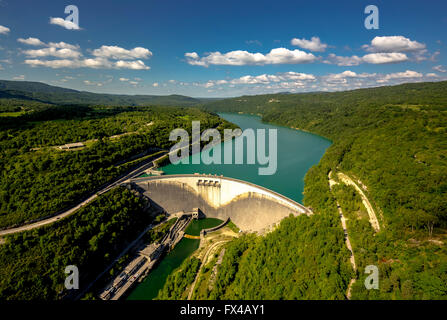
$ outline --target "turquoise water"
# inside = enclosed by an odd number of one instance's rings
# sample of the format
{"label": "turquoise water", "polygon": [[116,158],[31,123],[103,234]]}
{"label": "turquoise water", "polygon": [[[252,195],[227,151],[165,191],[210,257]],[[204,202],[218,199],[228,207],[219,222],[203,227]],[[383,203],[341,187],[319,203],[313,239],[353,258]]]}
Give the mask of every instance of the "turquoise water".
{"label": "turquoise water", "polygon": [[[280,193],[292,199],[300,202],[302,201],[304,186],[304,177],[309,168],[319,162],[325,151],[332,144],[329,140],[313,134],[279,126],[262,123],[261,118],[257,116],[228,113],[220,113],[219,115],[223,118],[238,125],[242,130],[250,128],[255,129],[277,129],[277,170],[275,174],[271,175],[258,175],[258,168],[262,165],[256,164],[213,164],[209,165],[201,164],[192,164],[192,159],[199,159],[201,154],[196,154],[190,157],[190,164],[171,164],[163,167],[164,174],[197,173],[216,174],[248,181],[270,189]],[[223,144],[233,144],[233,159],[234,157],[234,141],[227,141]],[[221,147],[222,159],[224,155],[224,147]],[[246,159],[245,153],[243,158]]]}
{"label": "turquoise water", "polygon": [[141,284],[138,285],[131,293],[127,299],[130,300],[153,300],[158,294],[159,290],[163,288],[167,278],[172,271],[180,266],[183,261],[199,247],[200,240],[184,238],[174,247],[174,249],[165,256],[161,261],[148,275]]}
{"label": "turquoise water", "polygon": [[199,236],[202,229],[206,229],[210,228],[215,227],[223,223],[224,221],[214,218],[204,218],[206,219],[193,220],[188,226],[185,231],[185,235],[186,234],[194,236]]}
{"label": "turquoise water", "polygon": [[[167,174],[203,173],[216,174],[248,181],[278,192],[296,201],[302,202],[304,186],[304,176],[310,167],[318,163],[325,151],[332,143],[328,140],[316,135],[279,126],[262,123],[260,117],[248,115],[221,113],[221,117],[239,126],[242,130],[250,128],[255,129],[276,129],[278,150],[277,155],[277,170],[275,174],[267,176],[258,175],[258,164],[243,164],[239,165],[233,164],[214,164],[210,165],[200,164],[191,164],[192,158],[199,159],[201,154],[196,154],[190,157],[190,164],[170,164],[161,169]],[[177,245],[160,263],[148,276],[130,295],[128,299],[135,300],[149,300],[155,298],[167,279],[168,275],[199,247],[199,240],[183,238]],[[234,156],[234,141],[226,141],[225,144],[233,144],[233,158]],[[225,151],[222,146],[222,160]]]}

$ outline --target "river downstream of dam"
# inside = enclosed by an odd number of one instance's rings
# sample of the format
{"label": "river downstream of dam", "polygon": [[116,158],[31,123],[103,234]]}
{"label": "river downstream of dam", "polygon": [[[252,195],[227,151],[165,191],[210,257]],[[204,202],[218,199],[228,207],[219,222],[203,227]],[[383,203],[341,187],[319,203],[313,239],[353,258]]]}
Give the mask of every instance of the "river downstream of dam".
{"label": "river downstream of dam", "polygon": [[[275,191],[295,201],[302,202],[304,186],[304,177],[309,168],[318,163],[327,148],[331,145],[331,141],[320,136],[309,133],[280,126],[263,123],[260,117],[251,115],[228,113],[218,113],[221,117],[239,126],[242,130],[249,129],[266,129],[266,137],[268,137],[268,129],[277,129],[277,169],[274,175],[258,175],[258,168],[267,165],[251,164],[246,164],[246,152],[244,152],[244,164],[192,164],[193,160],[201,157],[200,152],[189,157],[189,164],[170,164],[162,168],[165,174],[191,174],[196,173],[215,174],[247,181]],[[155,298],[158,292],[163,286],[170,272],[176,268],[198,248],[199,240],[191,239],[183,239],[163,260],[156,269],[169,265],[169,271],[153,270],[157,276],[156,278],[149,276],[135,288],[128,298],[132,300],[147,300]],[[222,160],[224,151],[223,145],[230,143],[234,145],[235,141],[226,141],[221,144]],[[266,155],[269,150],[268,145]]]}

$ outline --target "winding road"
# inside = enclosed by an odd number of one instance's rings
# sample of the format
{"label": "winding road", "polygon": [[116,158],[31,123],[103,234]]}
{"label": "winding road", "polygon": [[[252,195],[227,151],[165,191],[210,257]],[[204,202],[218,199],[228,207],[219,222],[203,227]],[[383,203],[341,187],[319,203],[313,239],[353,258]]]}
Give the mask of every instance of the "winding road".
{"label": "winding road", "polygon": [[[354,253],[350,241],[347,228],[346,219],[343,214],[341,207],[338,201],[336,199],[336,203],[343,229],[345,237],[345,242],[346,246],[350,252],[351,253],[350,260],[352,266],[354,271],[358,271],[356,266]],[[349,283],[346,295],[346,296],[349,301],[351,297],[351,293],[352,285],[356,282],[356,278],[352,278]],[[338,184],[336,181],[331,178],[332,172],[331,170],[328,175],[329,183],[330,190],[332,191],[332,186]]]}
{"label": "winding road", "polygon": [[95,199],[100,195],[105,193],[110,190],[124,182],[130,179],[141,175],[144,171],[154,167],[154,162],[160,159],[165,156],[167,152],[159,157],[148,162],[145,162],[139,166],[135,169],[116,180],[105,185],[102,189],[81,202],[74,206],[69,209],[59,213],[53,216],[36,222],[13,228],[5,229],[0,231],[0,237],[7,235],[21,232],[34,229],[46,225],[53,223],[66,217],[72,214],[82,207],[93,201]]}

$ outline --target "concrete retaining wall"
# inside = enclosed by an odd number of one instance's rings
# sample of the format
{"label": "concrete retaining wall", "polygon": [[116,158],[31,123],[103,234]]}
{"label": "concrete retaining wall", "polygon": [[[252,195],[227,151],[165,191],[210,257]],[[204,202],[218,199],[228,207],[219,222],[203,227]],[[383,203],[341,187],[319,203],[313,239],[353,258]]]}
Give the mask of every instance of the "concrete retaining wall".
{"label": "concrete retaining wall", "polygon": [[170,213],[182,211],[188,212],[197,207],[208,217],[218,218],[225,221],[229,217],[242,231],[260,231],[270,227],[289,215],[311,214],[310,210],[302,205],[290,199],[275,192],[254,184],[240,180],[221,176],[201,175],[169,175],[163,176],[131,179],[137,186],[145,190],[144,194],[157,204]]}

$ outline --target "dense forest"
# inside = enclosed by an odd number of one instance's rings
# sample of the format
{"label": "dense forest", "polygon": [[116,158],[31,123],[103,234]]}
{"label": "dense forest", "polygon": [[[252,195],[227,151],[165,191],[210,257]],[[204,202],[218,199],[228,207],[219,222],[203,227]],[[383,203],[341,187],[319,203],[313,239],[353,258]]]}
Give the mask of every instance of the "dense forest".
{"label": "dense forest", "polygon": [[[216,128],[221,130],[232,125],[216,115],[193,108],[157,107],[131,107],[125,108],[109,107],[65,106],[57,107],[51,106],[16,117],[2,117],[0,136],[0,157],[1,177],[0,198],[1,202],[0,213],[0,229],[51,215],[71,205],[96,190],[99,186],[128,171],[130,164],[136,165],[136,157],[153,154],[162,149],[167,149],[175,143],[169,140],[169,132],[177,127],[191,131],[191,120],[200,120],[203,128]],[[73,150],[59,150],[56,146],[74,142],[83,142],[85,147]]]}
{"label": "dense forest", "polygon": [[[214,102],[205,106],[206,110],[259,114],[266,121],[320,134],[331,139],[334,143],[327,151],[322,160],[307,173],[305,180],[304,204],[311,207],[322,217],[325,211],[327,218],[314,234],[309,233],[304,241],[310,245],[337,224],[340,231],[341,224],[332,218],[336,217],[335,197],[351,217],[348,221],[348,228],[358,264],[357,281],[353,286],[352,299],[447,299],[447,253],[445,248],[447,219],[447,82],[413,84],[331,93],[287,94],[248,96]],[[266,256],[272,249],[264,244],[272,234],[253,246],[234,255],[229,267],[222,264],[223,297],[252,298],[256,297],[293,299],[300,297],[293,291],[282,290],[283,294],[278,296],[273,292],[266,293],[261,289],[256,292],[248,288],[254,283],[283,287],[288,278],[292,279],[297,269],[285,271],[281,260],[276,255]],[[331,171],[337,172],[341,171],[361,180],[368,188],[368,196],[379,213],[382,226],[381,231],[375,234],[364,215],[364,209],[352,189],[346,188],[335,189],[334,194],[330,192],[327,174]],[[366,276],[364,269],[367,264],[378,265],[380,272],[380,290],[366,290],[363,282]],[[286,237],[276,242],[275,255],[283,250],[282,258],[290,261],[299,260],[302,256],[290,246]],[[321,283],[316,286],[308,286],[307,298],[341,298],[330,290],[319,291]],[[306,225],[301,216],[293,227],[286,228],[285,223],[275,232],[301,230]],[[328,286],[332,288],[338,284],[340,293],[346,284],[346,273],[339,273],[340,280],[333,279]],[[316,264],[325,259],[324,249],[307,253],[306,259],[316,259]],[[246,265],[245,269],[237,267],[247,262],[249,256],[251,264],[259,266],[256,273]],[[306,273],[312,271],[312,266],[301,265],[299,272]],[[310,279],[328,273],[315,270]],[[309,220],[322,219],[315,216]]]}
{"label": "dense forest", "polygon": [[[311,216],[288,217],[268,235],[243,235],[228,244],[212,286],[195,294],[195,299],[345,299],[350,280],[356,278],[350,299],[447,299],[447,195],[447,82],[413,84],[331,93],[283,94],[239,97],[205,104],[202,111],[195,108],[155,107],[94,107],[87,105],[71,105],[57,106],[18,95],[11,99],[1,99],[5,116],[0,117],[0,165],[2,169],[1,188],[0,228],[18,224],[55,213],[80,199],[102,184],[127,170],[129,162],[172,145],[167,138],[172,129],[180,127],[190,130],[191,120],[201,120],[205,127],[225,128],[232,126],[211,112],[243,112],[261,115],[264,121],[287,126],[323,135],[334,142],[318,164],[306,173],[303,203],[316,213]],[[55,299],[62,288],[65,264],[89,265],[87,277],[101,269],[119,251],[118,244],[132,240],[129,232],[137,230],[151,221],[141,210],[144,204],[126,190],[116,189],[83,208],[83,212],[46,227],[8,237],[0,249],[0,299]],[[192,258],[185,261],[169,278],[159,297],[163,299],[183,299],[200,266],[200,260]],[[363,183],[367,188],[366,194],[379,216],[381,229],[376,233],[369,223],[365,208],[356,190],[340,183],[331,190],[328,183],[329,171],[345,173]],[[357,273],[351,267],[337,208],[337,200],[347,218],[348,231],[357,265]],[[378,290],[367,290],[364,285],[366,265],[379,266],[380,284]],[[53,147],[70,142],[84,142],[86,147],[64,152]],[[211,274],[212,265],[202,269]],[[140,225],[132,223],[134,216]]]}
{"label": "dense forest", "polygon": [[128,244],[154,220],[153,214],[148,210],[146,200],[136,196],[124,188],[115,188],[97,199],[88,206],[80,209],[78,213],[48,226],[5,237],[6,243],[0,245],[0,300],[50,300],[63,298],[66,294],[64,282],[67,275],[64,271],[66,266],[73,265],[78,266],[80,278],[80,290],[84,288],[104,270]]}

